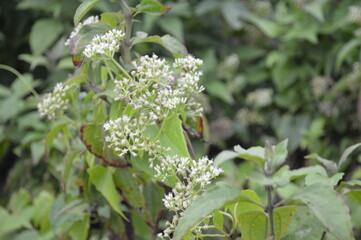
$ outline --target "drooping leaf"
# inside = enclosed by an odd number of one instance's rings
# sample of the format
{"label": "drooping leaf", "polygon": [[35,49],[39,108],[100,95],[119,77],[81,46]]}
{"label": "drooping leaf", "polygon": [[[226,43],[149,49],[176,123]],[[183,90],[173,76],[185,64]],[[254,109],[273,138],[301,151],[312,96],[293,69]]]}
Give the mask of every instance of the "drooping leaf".
{"label": "drooping leaf", "polygon": [[224,182],[220,182],[215,185],[207,190],[201,195],[196,198],[189,207],[185,210],[184,215],[180,218],[179,223],[175,230],[174,235],[174,239],[177,240],[183,239],[183,237],[192,226],[211,213],[215,210],[219,209],[227,205],[238,201],[241,202],[253,202],[253,200],[249,198],[249,196],[243,194],[238,190]]}
{"label": "drooping leaf", "polygon": [[124,198],[127,199],[128,203],[132,206],[136,208],[144,208],[145,202],[142,194],[140,190],[138,185],[136,184],[136,180],[131,173],[129,168],[125,168],[121,169],[117,169],[114,173],[114,182],[116,186],[120,189]]}
{"label": "drooping leaf", "polygon": [[89,10],[95,6],[100,0],[86,0],[80,4],[76,10],[75,14],[73,19],[74,25],[77,25]]}
{"label": "drooping leaf", "polygon": [[300,192],[301,193],[294,198],[302,201],[309,207],[312,212],[333,235],[335,237],[339,240],[353,240],[351,218],[349,214],[350,211],[347,206],[337,194],[333,189],[333,188],[327,185],[317,183],[309,186]]}
{"label": "drooping leaf", "polygon": [[141,3],[136,6],[136,10],[139,12],[143,12],[153,14],[163,14],[171,10],[171,8],[167,7],[166,7],[156,0],[142,0]]}
{"label": "drooping leaf", "polygon": [[338,168],[336,163],[333,161],[326,159],[323,158],[318,155],[319,154],[313,153],[315,154],[311,154],[305,157],[306,159],[310,159],[314,158],[324,165],[326,169],[330,171],[330,172],[334,174],[334,173],[338,172]]}
{"label": "drooping leaf", "polygon": [[233,151],[225,150],[220,153],[214,158],[214,165],[217,166],[218,166],[224,162],[231,160],[238,157],[239,155],[239,153]]}
{"label": "drooping leaf", "polygon": [[62,30],[62,25],[60,22],[53,19],[41,19],[36,22],[33,26],[30,34],[30,38],[29,40],[31,49],[34,55],[38,55],[42,54],[45,50],[49,48],[59,36]]}
{"label": "drooping leaf", "polygon": [[239,152],[239,157],[245,159],[245,160],[249,160],[257,162],[263,166],[263,165],[265,161],[265,149],[262,147],[256,146],[258,147],[252,147],[248,149],[244,149],[240,146],[238,145],[234,147],[234,149],[238,154]]}
{"label": "drooping leaf", "polygon": [[339,170],[342,165],[342,164],[346,162],[348,156],[357,148],[361,146],[361,143],[357,143],[359,144],[355,144],[347,148],[343,153],[339,161],[338,166],[338,168]]}
{"label": "drooping leaf", "polygon": [[91,182],[93,183],[96,188],[105,198],[116,212],[125,219],[127,219],[123,212],[121,211],[120,206],[120,197],[118,193],[117,192],[110,169],[102,167],[103,166],[95,166],[93,167],[88,169],[87,171],[90,177]]}
{"label": "drooping leaf", "polygon": [[293,215],[297,210],[295,206],[284,206],[286,207],[281,207],[274,209],[274,220],[275,234],[275,238],[276,240],[280,239],[286,235],[288,231],[289,226],[292,221],[292,217]]}
{"label": "drooping leaf", "polygon": [[266,240],[267,236],[268,228],[268,220],[266,214],[262,211],[247,211],[239,215],[239,225],[242,235],[242,239],[247,240]]}
{"label": "drooping leaf", "polygon": [[151,43],[155,43],[159,44],[169,51],[174,57],[183,57],[187,55],[188,53],[186,47],[175,38],[169,35],[165,35],[161,37],[156,35],[155,36],[151,36],[144,38],[139,38],[134,40],[133,44],[145,43],[149,42]]}

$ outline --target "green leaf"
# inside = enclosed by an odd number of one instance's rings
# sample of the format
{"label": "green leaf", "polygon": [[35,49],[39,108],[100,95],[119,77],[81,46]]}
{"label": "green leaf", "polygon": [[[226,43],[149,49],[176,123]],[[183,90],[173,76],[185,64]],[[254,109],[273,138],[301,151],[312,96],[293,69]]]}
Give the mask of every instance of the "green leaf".
{"label": "green leaf", "polygon": [[221,165],[224,162],[228,161],[238,157],[239,155],[239,153],[233,151],[225,150],[220,153],[214,158],[214,165],[217,166]]}
{"label": "green leaf", "polygon": [[40,228],[40,232],[43,233],[47,232],[51,227],[50,222],[49,215],[51,208],[52,205],[54,201],[54,197],[48,192],[43,190],[39,194],[35,199],[34,202],[34,210],[32,218],[33,218],[33,222],[36,227]]}
{"label": "green leaf", "polygon": [[361,205],[361,190],[352,190],[348,192],[347,193],[346,195],[352,200],[357,203]]}
{"label": "green leaf", "polygon": [[231,28],[235,30],[239,30],[242,29],[243,25],[241,18],[249,15],[248,11],[242,3],[238,1],[227,1],[223,3],[222,3],[220,7],[220,9],[222,13],[222,15],[225,19]]}
{"label": "green leaf", "polygon": [[354,150],[360,146],[361,146],[361,143],[357,143],[359,144],[355,144],[347,148],[343,153],[339,161],[338,166],[338,168],[339,170],[342,165],[342,164],[346,162],[347,158]]}
{"label": "green leaf", "polygon": [[231,105],[232,104],[234,103],[234,99],[232,96],[232,95],[226,85],[226,84],[220,81],[210,81],[206,86],[207,92],[211,95],[218,98]]}
{"label": "green leaf", "polygon": [[163,209],[163,203],[162,199],[164,196],[164,189],[151,181],[149,181],[145,186],[144,193],[143,191],[146,206],[145,211],[147,215],[149,220],[153,223],[156,223],[160,213]]}
{"label": "green leaf", "polygon": [[280,143],[273,149],[274,153],[274,156],[273,165],[278,166],[279,166],[285,162],[288,152],[287,153],[288,138]]}
{"label": "green leaf", "polygon": [[275,234],[275,238],[276,240],[280,239],[286,235],[288,231],[288,228],[292,221],[292,216],[297,210],[295,206],[286,206],[284,207],[276,208],[274,211],[274,220]]}
{"label": "green leaf", "polygon": [[175,38],[169,35],[165,35],[161,37],[156,35],[155,36],[151,36],[146,38],[136,39],[134,40],[133,44],[145,43],[148,42],[155,43],[159,44],[169,51],[173,56],[177,58],[186,56],[188,53],[186,47],[180,42]]}
{"label": "green leaf", "polygon": [[119,194],[118,194],[114,183],[112,174],[109,168],[105,168],[101,166],[95,166],[93,167],[88,169],[87,171],[90,177],[91,182],[93,183],[96,188],[105,198],[116,212],[125,219],[127,219],[123,212],[120,209],[120,198]]}
{"label": "green leaf", "polygon": [[29,41],[31,49],[34,55],[38,55],[42,54],[45,50],[51,46],[52,44],[58,37],[62,31],[62,25],[60,22],[53,19],[41,19],[36,22],[33,26],[30,34],[30,38]]}
{"label": "green leaf", "polygon": [[77,25],[88,11],[96,5],[99,1],[100,0],[86,0],[80,4],[76,10],[75,14],[73,19],[74,25]]}
{"label": "green leaf", "polygon": [[84,218],[73,223],[69,230],[69,234],[72,239],[75,240],[87,240],[89,228],[90,226],[90,216],[88,215],[84,215]]}
{"label": "green leaf", "polygon": [[242,213],[249,211],[262,211],[264,210],[263,207],[259,206],[262,204],[260,199],[258,195],[252,190],[243,190],[240,192],[254,201],[252,202],[238,202],[234,204],[234,213],[235,217],[237,217]]}
{"label": "green leaf", "polygon": [[354,239],[352,235],[352,229],[351,218],[349,214],[350,211],[347,206],[333,189],[333,188],[327,185],[317,183],[309,186],[303,190],[294,198],[302,201],[309,207],[311,211],[335,237],[339,240],[350,240]]}
{"label": "green leaf", "polygon": [[207,190],[201,195],[196,198],[189,207],[185,210],[184,214],[180,219],[178,225],[175,230],[174,235],[174,240],[178,240],[183,239],[183,237],[192,226],[211,213],[215,210],[219,209],[227,205],[238,201],[243,202],[254,202],[250,197],[242,193],[238,190],[224,182],[220,182],[215,185]]}
{"label": "green leaf", "polygon": [[338,168],[336,163],[333,161],[320,157],[318,154],[314,153],[305,157],[306,159],[310,159],[314,158],[324,165],[326,169],[330,171],[330,172],[334,174],[334,173],[338,172]]}
{"label": "green leaf", "polygon": [[136,180],[131,173],[129,168],[121,168],[116,170],[114,173],[114,182],[116,186],[120,189],[124,198],[127,199],[128,203],[135,208],[144,208],[145,202],[142,194],[140,191],[139,187],[136,183]]}
{"label": "green leaf", "polygon": [[242,235],[242,239],[247,240],[264,240],[267,238],[268,222],[266,214],[262,211],[248,211],[241,214],[240,213],[239,219],[240,227],[239,225]]}
{"label": "green leaf", "polygon": [[315,0],[309,3],[305,4],[304,9],[305,11],[309,13],[313,16],[318,20],[321,22],[324,22],[324,18],[323,9],[325,5],[329,1],[325,0]]}
{"label": "green leaf", "polygon": [[100,158],[103,154],[104,141],[103,140],[103,130],[102,125],[98,124],[88,123],[90,124],[83,125],[81,128],[81,139],[91,153]]}
{"label": "green leaf", "polygon": [[265,149],[262,147],[256,146],[258,147],[252,147],[248,149],[244,149],[239,145],[238,145],[234,147],[234,149],[238,154],[239,152],[239,157],[243,159],[258,162],[262,167],[265,161]]}
{"label": "green leaf", "polygon": [[182,122],[179,118],[176,114],[164,120],[160,130],[159,135],[160,144],[165,147],[170,149],[169,154],[173,155],[177,155],[180,157],[190,157],[182,127]]}
{"label": "green leaf", "polygon": [[22,210],[30,204],[31,198],[29,192],[24,189],[20,189],[19,191],[13,194],[12,195],[8,205],[8,208],[13,212],[17,213],[21,213]]}
{"label": "green leaf", "polygon": [[47,153],[50,148],[50,146],[55,138],[61,130],[62,131],[67,125],[67,123],[62,123],[58,125],[57,125],[51,129],[51,130],[47,135],[45,139],[45,150]]}
{"label": "green leaf", "polygon": [[[361,40],[359,39],[352,39],[343,46],[338,53],[336,59],[336,65],[335,65],[337,72],[338,72],[342,64],[345,60],[346,58],[350,56],[353,50],[356,50],[355,48],[359,47],[361,44]],[[354,51],[356,52],[358,51]]]}
{"label": "green leaf", "polygon": [[338,183],[342,178],[344,174],[345,173],[337,173],[335,174],[331,177],[326,176],[322,174],[316,173],[312,173],[314,174],[310,174],[305,178],[305,182],[306,186],[309,186],[316,183],[321,184],[328,185],[332,187],[336,186]]}
{"label": "green leaf", "polygon": [[178,17],[174,17],[174,16],[172,17],[165,17],[161,19],[163,20],[158,22],[160,23],[158,23],[160,26],[165,32],[170,34],[179,40],[183,42],[184,41],[183,24],[182,20]]}
{"label": "green leaf", "polygon": [[110,120],[114,120],[120,117],[124,107],[124,102],[120,101],[113,101],[111,104],[110,113],[109,111],[109,116]]}
{"label": "green leaf", "polygon": [[153,14],[163,14],[171,10],[172,9],[164,6],[159,2],[155,0],[142,0],[141,3],[136,6],[137,11],[139,12],[143,12]]}
{"label": "green leaf", "polygon": [[212,213],[213,219],[212,217],[213,223],[214,224],[216,228],[221,229],[223,229],[224,219],[223,214],[218,211],[216,211]]}
{"label": "green leaf", "polygon": [[268,37],[273,38],[279,36],[281,32],[281,29],[279,25],[278,25],[274,22],[264,19],[257,17],[254,15],[251,15],[247,16],[247,20],[248,20],[254,24]]}

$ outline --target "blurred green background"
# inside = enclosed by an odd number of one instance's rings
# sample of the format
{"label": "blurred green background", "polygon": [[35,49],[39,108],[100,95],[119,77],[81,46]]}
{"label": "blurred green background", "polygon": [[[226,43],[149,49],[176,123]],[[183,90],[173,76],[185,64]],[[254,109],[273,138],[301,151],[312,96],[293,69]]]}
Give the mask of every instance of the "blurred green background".
{"label": "blurred green background", "polygon": [[[207,88],[202,100],[205,107],[208,129],[206,141],[209,145],[208,153],[212,158],[223,149],[229,149],[238,144],[246,148],[256,145],[264,145],[265,139],[275,143],[288,138],[290,156],[287,161],[294,168],[308,165],[303,156],[315,152],[326,159],[338,159],[342,152],[347,146],[360,142],[361,124],[361,65],[360,61],[361,29],[361,2],[356,0],[211,0],[179,0],[175,1],[161,1],[165,5],[173,8],[169,13],[159,16],[145,15],[137,18],[133,32],[142,31],[158,35],[171,34],[185,44],[190,54],[204,60],[202,84]],[[63,45],[73,28],[72,20],[76,7],[82,2],[73,0],[13,0],[0,2],[0,64],[11,66],[22,74],[22,80],[8,71],[0,70],[0,204],[6,203],[12,192],[22,187],[39,191],[46,185],[52,189],[60,188],[52,182],[56,166],[49,162],[44,153],[44,139],[50,129],[50,123],[39,116],[36,106],[37,101],[26,86],[30,85],[40,93],[50,92],[57,82],[65,80],[74,70],[68,48]],[[346,178],[361,178],[360,155],[354,154],[346,169]],[[119,11],[119,4],[103,0],[92,11],[92,15],[106,11]],[[171,55],[152,45],[145,45],[134,50],[141,54],[149,54],[153,52],[167,57]],[[132,0],[129,5],[134,6],[139,2]],[[200,146],[197,151],[205,151]]]}

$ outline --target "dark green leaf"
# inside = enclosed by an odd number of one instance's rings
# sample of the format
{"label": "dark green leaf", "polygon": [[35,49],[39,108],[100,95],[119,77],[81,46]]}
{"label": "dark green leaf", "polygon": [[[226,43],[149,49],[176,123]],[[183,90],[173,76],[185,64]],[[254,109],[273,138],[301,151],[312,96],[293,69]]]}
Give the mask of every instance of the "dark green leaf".
{"label": "dark green leaf", "polygon": [[163,14],[171,10],[171,8],[166,7],[156,0],[142,0],[141,3],[136,6],[137,11],[139,12],[143,12],[153,14]]}
{"label": "dark green leaf", "polygon": [[31,49],[34,55],[38,55],[42,54],[45,50],[51,46],[52,44],[58,37],[62,31],[62,24],[54,19],[41,19],[36,22],[33,26],[30,34],[30,38],[29,40]]}
{"label": "dark green leaf", "polygon": [[77,25],[88,11],[96,5],[99,1],[100,0],[86,0],[80,4],[76,10],[75,14],[73,19],[74,25]]}

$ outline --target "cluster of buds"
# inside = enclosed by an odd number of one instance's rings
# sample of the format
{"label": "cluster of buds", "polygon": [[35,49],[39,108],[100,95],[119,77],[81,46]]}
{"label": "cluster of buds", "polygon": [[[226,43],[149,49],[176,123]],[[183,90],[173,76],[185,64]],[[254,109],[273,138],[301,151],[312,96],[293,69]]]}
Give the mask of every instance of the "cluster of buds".
{"label": "cluster of buds", "polygon": [[98,16],[90,16],[85,20],[77,25],[75,27],[71,33],[68,39],[66,40],[64,44],[67,46],[70,45],[70,41],[77,35],[82,27],[86,25],[98,24],[100,21]]}
{"label": "cluster of buds", "polygon": [[247,108],[243,108],[239,110],[236,115],[236,119],[244,125],[246,126],[253,125],[262,125],[266,122],[265,121],[259,113],[255,111],[252,111]]}
{"label": "cluster of buds", "polygon": [[67,85],[63,83],[57,83],[52,93],[45,94],[39,102],[38,105],[38,109],[40,113],[41,116],[47,116],[49,120],[53,119],[60,115],[62,115],[64,111],[67,107],[67,105],[69,101],[70,100],[66,99],[66,95],[71,86]]}
{"label": "cluster of buds", "polygon": [[[213,165],[213,161],[205,157],[203,157],[197,161],[186,157],[171,156],[167,156],[161,160],[160,163],[153,168],[157,171],[156,177],[162,181],[169,177],[176,177],[178,180],[172,191],[165,195],[164,200],[163,198],[164,205],[168,210],[174,212],[174,214],[171,222],[166,223],[167,227],[163,232],[158,234],[158,237],[162,239],[168,238],[169,239],[179,221],[179,217],[183,216],[184,212],[190,205],[196,196],[203,192],[206,186],[212,182],[210,181],[224,171],[223,170]],[[198,225],[193,227],[191,231],[197,234],[205,227]]]}
{"label": "cluster of buds", "polygon": [[348,10],[348,20],[351,22],[357,23],[361,23],[361,7],[359,6],[350,6]]}
{"label": "cluster of buds", "polygon": [[91,40],[90,44],[87,45],[84,50],[83,53],[87,58],[91,59],[98,56],[109,57],[113,57],[114,54],[118,49],[120,45],[120,41],[122,40],[125,35],[123,31],[121,30],[113,29],[109,31],[102,35],[97,35]]}
{"label": "cluster of buds", "polygon": [[320,97],[326,93],[329,89],[331,86],[333,82],[332,79],[326,76],[317,76],[312,79],[311,82],[312,91],[316,97]]}
{"label": "cluster of buds", "polygon": [[269,88],[261,88],[249,93],[246,98],[246,103],[255,107],[264,107],[270,105],[272,102],[273,90]]}
{"label": "cluster of buds", "polygon": [[125,115],[117,119],[108,121],[109,122],[104,123],[103,127],[106,133],[105,140],[110,148],[121,158],[129,154],[136,157],[140,151],[148,153],[150,157],[149,160],[151,162],[162,154],[168,150],[160,145],[158,140],[153,140],[149,137],[145,136],[146,126],[152,123],[147,118],[143,113],[138,117],[130,118],[129,116]]}
{"label": "cluster of buds", "polygon": [[203,110],[202,106],[195,100],[195,96],[204,90],[204,86],[197,86],[202,72],[198,70],[202,64],[202,60],[189,56],[182,58],[176,59],[172,68],[164,59],[160,59],[154,53],[153,56],[143,56],[139,58],[139,62],[133,61],[134,70],[131,72],[132,78],[123,78],[115,80],[115,92],[117,96],[115,100],[127,101],[134,109],[148,113],[149,118],[156,121],[160,121],[164,119],[171,113],[179,113],[184,110],[194,117],[202,115]]}

